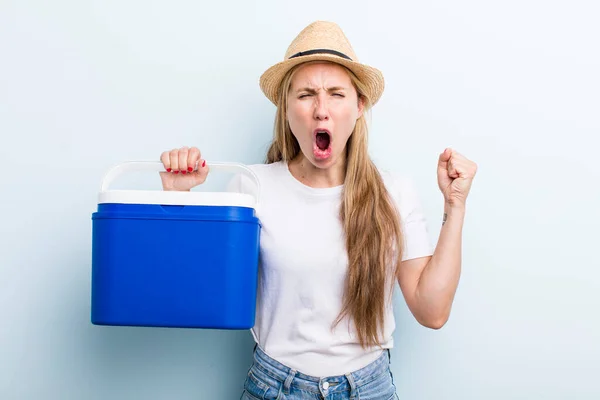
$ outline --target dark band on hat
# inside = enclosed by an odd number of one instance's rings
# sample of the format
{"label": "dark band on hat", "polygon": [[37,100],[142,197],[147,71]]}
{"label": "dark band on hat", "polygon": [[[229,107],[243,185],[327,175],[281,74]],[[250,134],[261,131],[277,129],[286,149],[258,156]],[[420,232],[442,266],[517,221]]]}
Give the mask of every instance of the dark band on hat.
{"label": "dark band on hat", "polygon": [[295,54],[288,58],[290,59],[302,56],[306,56],[316,54],[330,54],[338,56],[348,60],[352,61],[352,59],[346,55],[340,52],[334,50],[324,49],[313,49],[315,50],[310,50],[302,52],[299,52]]}

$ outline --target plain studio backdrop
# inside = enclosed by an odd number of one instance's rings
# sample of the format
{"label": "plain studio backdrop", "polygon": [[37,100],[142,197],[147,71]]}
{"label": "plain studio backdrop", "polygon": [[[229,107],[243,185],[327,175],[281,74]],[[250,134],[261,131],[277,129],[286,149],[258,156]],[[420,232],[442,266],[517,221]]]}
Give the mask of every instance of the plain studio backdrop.
{"label": "plain studio backdrop", "polygon": [[[2,166],[0,244],[0,399],[238,399],[251,361],[253,343],[249,332],[92,326],[90,322],[91,230],[101,179],[113,164],[134,160],[157,160],[163,150],[186,145],[197,145],[211,161],[261,162],[271,137],[275,109],[259,90],[258,77],[267,67],[281,60],[289,43],[306,24],[319,19],[336,21],[344,30],[362,61],[382,69],[386,79],[386,92],[371,114],[371,155],[381,167],[410,175],[417,184],[429,221],[431,240],[438,241],[444,200],[437,186],[436,169],[438,154],[449,145],[480,165],[469,199],[464,231],[462,276],[449,323],[438,332],[417,325],[400,296],[396,296],[397,327],[391,365],[400,399],[599,399],[600,352],[598,227],[600,223],[600,5],[595,1],[392,1],[216,2],[178,1],[53,1],[4,0],[0,2],[0,147]],[[186,253],[188,238],[172,234],[173,263],[193,263],[203,255]],[[157,175],[145,175],[149,185],[158,185]]]}

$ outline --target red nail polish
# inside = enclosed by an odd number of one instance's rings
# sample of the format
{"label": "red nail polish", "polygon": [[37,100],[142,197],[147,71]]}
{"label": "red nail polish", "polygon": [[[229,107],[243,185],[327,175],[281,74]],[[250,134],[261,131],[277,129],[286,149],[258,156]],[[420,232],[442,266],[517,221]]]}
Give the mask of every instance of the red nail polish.
{"label": "red nail polish", "polygon": [[182,174],[186,174],[186,171],[184,170],[181,171]]}
{"label": "red nail polish", "polygon": [[171,172],[173,170],[171,168],[167,168],[166,170],[167,172]]}
{"label": "red nail polish", "polygon": [[205,159],[202,164],[202,167],[205,167],[206,161]]}
{"label": "red nail polish", "polygon": [[192,167],[188,167],[188,171],[191,172],[193,171],[193,168]]}
{"label": "red nail polish", "polygon": [[174,171],[175,174],[178,174],[180,172],[178,171]]}

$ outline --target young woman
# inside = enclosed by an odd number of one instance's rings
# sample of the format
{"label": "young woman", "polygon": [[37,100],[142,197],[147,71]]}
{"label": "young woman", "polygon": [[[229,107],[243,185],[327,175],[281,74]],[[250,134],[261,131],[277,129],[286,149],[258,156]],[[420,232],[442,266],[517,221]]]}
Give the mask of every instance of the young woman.
{"label": "young woman", "polygon": [[[318,21],[305,28],[290,45],[284,60],[266,71],[260,79],[261,90],[277,107],[273,140],[264,164],[250,166],[262,183],[259,216],[262,225],[256,323],[252,331],[256,344],[253,363],[244,386],[243,399],[394,399],[396,392],[389,366],[389,350],[393,345],[394,318],[391,300],[396,280],[410,309],[418,322],[429,328],[440,329],[447,321],[459,279],[461,264],[461,237],[467,197],[477,166],[450,148],[439,155],[438,183],[444,197],[444,221],[436,248],[431,245],[416,189],[409,179],[380,172],[368,156],[366,113],[381,96],[384,85],[382,74],[374,68],[359,63],[349,42],[339,27],[334,23]],[[189,190],[205,181],[208,169],[197,147],[184,147],[165,152],[160,156],[166,171],[161,173],[164,190]],[[252,191],[251,184],[240,177],[232,183],[241,191]]]}

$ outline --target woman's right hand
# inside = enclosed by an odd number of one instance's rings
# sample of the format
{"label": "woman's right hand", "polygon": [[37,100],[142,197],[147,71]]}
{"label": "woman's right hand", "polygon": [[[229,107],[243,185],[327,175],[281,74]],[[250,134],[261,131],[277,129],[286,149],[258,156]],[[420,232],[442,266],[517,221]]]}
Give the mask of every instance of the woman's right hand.
{"label": "woman's right hand", "polygon": [[159,173],[162,181],[163,190],[172,191],[188,191],[192,188],[203,183],[207,177],[209,169],[205,161],[201,159],[201,154],[198,148],[194,147],[184,147],[163,152],[160,158],[166,171]]}

